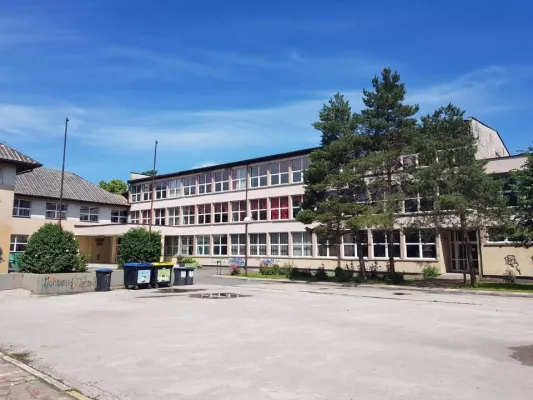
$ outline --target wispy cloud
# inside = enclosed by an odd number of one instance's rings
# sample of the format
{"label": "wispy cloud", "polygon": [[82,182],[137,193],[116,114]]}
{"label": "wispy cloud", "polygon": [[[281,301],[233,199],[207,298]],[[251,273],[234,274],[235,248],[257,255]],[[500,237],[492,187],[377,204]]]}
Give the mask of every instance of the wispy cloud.
{"label": "wispy cloud", "polygon": [[19,15],[14,16],[6,15],[0,16],[0,50],[15,48],[22,45],[35,44],[39,44],[56,41],[73,39],[78,37],[75,31],[57,28],[49,23],[46,23],[44,19],[34,15],[28,14],[23,16]]}

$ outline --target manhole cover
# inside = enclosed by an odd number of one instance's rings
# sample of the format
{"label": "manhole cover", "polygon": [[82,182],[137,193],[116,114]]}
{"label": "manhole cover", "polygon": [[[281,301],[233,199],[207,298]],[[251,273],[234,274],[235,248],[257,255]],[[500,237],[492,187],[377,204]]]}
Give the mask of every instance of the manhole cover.
{"label": "manhole cover", "polygon": [[158,292],[165,293],[191,293],[203,291],[207,290],[205,289],[191,289],[173,288],[161,288],[163,289],[159,289]]}
{"label": "manhole cover", "polygon": [[226,299],[244,297],[250,297],[250,295],[244,295],[233,293],[229,293],[223,292],[225,293],[199,293],[191,294],[188,296],[194,298],[215,299]]}
{"label": "manhole cover", "polygon": [[393,295],[401,296],[406,295],[410,295],[410,293],[400,292],[393,292]]}

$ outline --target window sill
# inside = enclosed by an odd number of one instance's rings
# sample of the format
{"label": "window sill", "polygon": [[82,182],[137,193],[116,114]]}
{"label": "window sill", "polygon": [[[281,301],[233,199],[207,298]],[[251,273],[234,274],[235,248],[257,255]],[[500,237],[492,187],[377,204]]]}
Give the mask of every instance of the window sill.
{"label": "window sill", "polygon": [[526,247],[518,243],[508,242],[487,242],[482,246],[489,247]]}
{"label": "window sill", "polygon": [[22,218],[29,219],[31,218],[31,214],[30,216],[16,216],[14,215],[11,217],[16,218]]}

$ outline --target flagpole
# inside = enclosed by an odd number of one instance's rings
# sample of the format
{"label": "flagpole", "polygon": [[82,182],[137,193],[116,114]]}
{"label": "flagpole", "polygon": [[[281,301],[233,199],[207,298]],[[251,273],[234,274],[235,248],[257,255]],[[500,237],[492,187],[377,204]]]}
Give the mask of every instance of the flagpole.
{"label": "flagpole", "polygon": [[64,141],[63,146],[63,157],[62,162],[61,181],[60,189],[59,204],[59,210],[58,225],[61,229],[62,215],[63,194],[64,186],[65,161],[66,153],[67,135],[69,118],[68,120],[68,116],[66,119],[65,117]]}
{"label": "flagpole", "polygon": [[151,238],[152,225],[153,215],[154,200],[155,190],[155,184],[156,166],[157,150],[158,142],[157,140],[155,141],[154,158],[152,174],[152,178],[151,191],[152,189],[151,198],[150,218],[149,227],[149,232]]}

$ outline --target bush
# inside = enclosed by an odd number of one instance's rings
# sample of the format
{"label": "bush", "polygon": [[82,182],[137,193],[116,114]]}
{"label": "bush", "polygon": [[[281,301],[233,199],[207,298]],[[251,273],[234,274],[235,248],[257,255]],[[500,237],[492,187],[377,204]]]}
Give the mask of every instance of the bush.
{"label": "bush", "polygon": [[39,274],[58,273],[85,272],[87,264],[87,256],[83,254],[79,254],[79,246],[72,232],[61,229],[56,223],[47,223],[40,228],[33,234],[29,237],[25,252],[21,257],[20,264],[20,271]]}
{"label": "bush", "polygon": [[283,275],[288,278],[291,276],[291,271],[295,268],[293,263],[289,261],[290,262],[285,262],[282,267],[279,268],[279,274],[282,275]]}
{"label": "bush", "polygon": [[312,277],[313,276],[311,271],[310,268],[304,269],[294,267],[290,270],[288,278],[291,279],[307,279]]}
{"label": "bush", "polygon": [[441,275],[440,274],[439,270],[436,266],[428,265],[427,265],[422,268],[422,274],[424,279],[432,279],[436,278]]}
{"label": "bush", "polygon": [[335,269],[335,278],[339,281],[344,282],[352,280],[354,276],[355,270],[353,263],[350,263],[350,265],[346,264],[347,265],[343,268],[337,266]]}
{"label": "bush", "polygon": [[387,275],[387,280],[394,284],[401,284],[405,283],[405,281],[404,274],[400,272],[395,272]]}
{"label": "bush", "polygon": [[161,236],[159,232],[152,231],[151,234],[143,227],[131,229],[123,235],[120,247],[120,257],[119,261],[121,265],[130,262],[150,262],[159,261],[161,256],[162,251]]}
{"label": "bush", "polygon": [[279,275],[280,273],[280,267],[278,264],[268,265],[270,264],[261,263],[259,269],[260,274],[265,275]]}
{"label": "bush", "polygon": [[327,280],[328,276],[326,271],[324,267],[318,267],[314,275],[315,276],[317,280],[322,281]]}
{"label": "bush", "polygon": [[369,269],[369,271],[370,279],[375,280],[377,280],[379,277],[378,273],[379,269],[379,267],[376,262],[375,264],[371,265]]}
{"label": "bush", "polygon": [[514,284],[516,281],[516,276],[513,270],[509,269],[507,269],[504,273],[502,279],[507,283]]}

